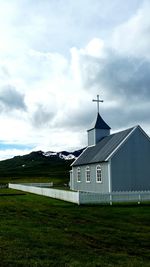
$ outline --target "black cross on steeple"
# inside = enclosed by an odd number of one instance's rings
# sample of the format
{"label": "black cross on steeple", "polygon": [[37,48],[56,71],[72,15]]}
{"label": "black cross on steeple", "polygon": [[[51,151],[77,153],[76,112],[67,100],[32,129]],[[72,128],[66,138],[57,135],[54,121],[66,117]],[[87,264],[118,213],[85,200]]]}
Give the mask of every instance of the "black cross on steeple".
{"label": "black cross on steeple", "polygon": [[94,99],[91,101],[96,102],[97,102],[97,111],[99,114],[99,104],[100,102],[104,102],[104,101],[99,99],[99,95],[97,95],[97,99],[96,100]]}

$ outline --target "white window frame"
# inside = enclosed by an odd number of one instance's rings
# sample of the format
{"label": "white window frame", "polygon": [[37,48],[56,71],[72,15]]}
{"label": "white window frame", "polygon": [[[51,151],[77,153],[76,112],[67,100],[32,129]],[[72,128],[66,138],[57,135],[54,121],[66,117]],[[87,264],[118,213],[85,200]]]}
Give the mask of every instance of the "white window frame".
{"label": "white window frame", "polygon": [[[100,165],[97,165],[96,168],[96,182],[98,183],[102,183],[102,169]],[[99,173],[98,175],[98,171],[100,171]],[[100,175],[99,176],[99,174],[100,174]]]}
{"label": "white window frame", "polygon": [[81,181],[81,170],[79,166],[77,169],[77,182],[80,183]]}
{"label": "white window frame", "polygon": [[90,183],[91,181],[91,171],[89,166],[87,166],[85,170],[86,182],[86,183]]}

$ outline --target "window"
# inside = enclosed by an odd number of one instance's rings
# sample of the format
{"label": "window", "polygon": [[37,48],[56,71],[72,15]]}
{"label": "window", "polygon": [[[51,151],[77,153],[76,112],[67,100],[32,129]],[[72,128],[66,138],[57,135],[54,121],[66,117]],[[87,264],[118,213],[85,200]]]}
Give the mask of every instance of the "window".
{"label": "window", "polygon": [[86,182],[90,182],[91,181],[90,174],[90,169],[88,165],[86,168]]}
{"label": "window", "polygon": [[81,172],[79,166],[77,169],[77,182],[81,182]]}
{"label": "window", "polygon": [[96,182],[98,183],[102,183],[102,172],[101,167],[99,164],[96,168]]}

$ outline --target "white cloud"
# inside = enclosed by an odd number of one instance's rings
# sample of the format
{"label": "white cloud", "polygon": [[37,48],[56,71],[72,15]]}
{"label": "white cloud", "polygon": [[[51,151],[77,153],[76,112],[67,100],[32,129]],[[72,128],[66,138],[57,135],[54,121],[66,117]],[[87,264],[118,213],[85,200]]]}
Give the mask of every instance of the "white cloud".
{"label": "white cloud", "polygon": [[[149,72],[150,68],[149,47],[150,40],[149,35],[149,1],[144,1],[142,5],[140,0],[126,1],[122,3],[118,0],[113,1],[108,0],[80,1],[50,1],[46,0],[20,1],[16,0],[12,2],[0,0],[1,4],[0,17],[0,24],[4,26],[0,30],[1,41],[0,46],[0,78],[1,88],[6,88],[0,92],[0,122],[1,126],[0,139],[4,142],[16,143],[31,146],[35,149],[52,150],[75,149],[86,145],[86,130],[95,116],[96,107],[91,101],[96,94],[100,93],[105,102],[101,106],[101,113],[109,124],[118,129],[141,121],[146,129],[148,118],[146,114],[149,103]],[[140,106],[146,103],[141,112],[136,108]],[[2,155],[7,156],[10,150]],[[19,153],[18,150],[11,153]]]}
{"label": "white cloud", "polygon": [[129,57],[129,56],[140,57],[144,60],[145,59],[150,59],[150,48],[149,50],[150,44],[150,21],[149,17],[150,9],[150,2],[148,1],[144,1],[144,5],[137,11],[135,15],[134,15],[126,22],[119,26],[114,30],[112,42],[112,47],[119,53],[124,54]]}
{"label": "white cloud", "polygon": [[104,48],[105,44],[104,46],[104,41],[98,38],[95,38],[91,40],[88,44],[83,51],[83,54],[85,54],[98,58],[98,57],[100,58],[105,56],[105,52]]}

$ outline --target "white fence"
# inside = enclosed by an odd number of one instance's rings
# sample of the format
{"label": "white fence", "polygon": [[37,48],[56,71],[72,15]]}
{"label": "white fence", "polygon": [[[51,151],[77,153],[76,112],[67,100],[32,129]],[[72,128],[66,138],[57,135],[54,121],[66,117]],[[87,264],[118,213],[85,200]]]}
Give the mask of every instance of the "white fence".
{"label": "white fence", "polygon": [[150,201],[150,191],[141,191],[139,192],[118,192],[103,194],[88,192],[80,192],[79,197],[79,203],[84,204],[93,204],[106,203],[111,204],[117,202],[135,202],[140,203],[144,201]]}
{"label": "white fence", "polygon": [[91,192],[75,191],[77,192],[57,189],[46,188],[34,186],[30,184],[9,184],[9,188],[11,188],[23,191],[46,196],[78,204],[78,205],[83,204],[111,204],[117,202],[135,202],[140,203],[146,201],[150,201],[150,191],[130,192],[118,192],[103,194],[95,193]]}
{"label": "white fence", "polygon": [[78,192],[69,191],[56,189],[47,188],[32,186],[28,184],[24,185],[25,184],[10,184],[9,182],[9,188],[15,189],[19,190],[36,194],[41,195],[47,196],[49,197],[58,199],[74,203],[79,204],[79,196]]}

